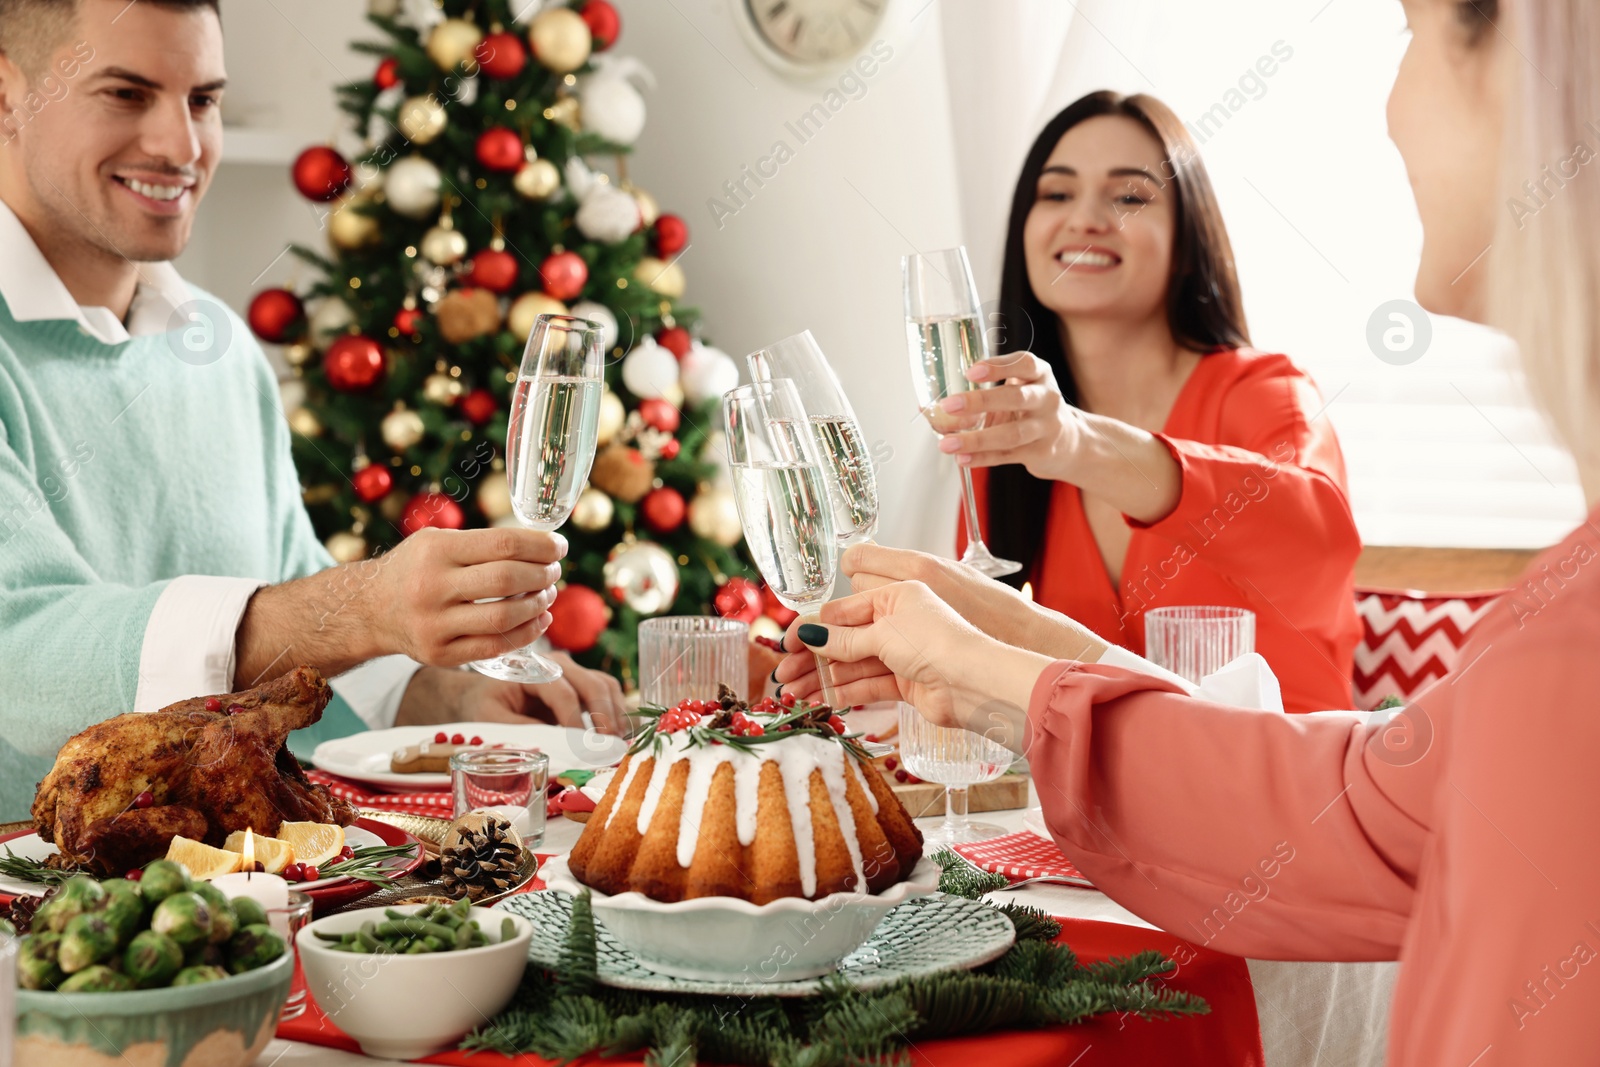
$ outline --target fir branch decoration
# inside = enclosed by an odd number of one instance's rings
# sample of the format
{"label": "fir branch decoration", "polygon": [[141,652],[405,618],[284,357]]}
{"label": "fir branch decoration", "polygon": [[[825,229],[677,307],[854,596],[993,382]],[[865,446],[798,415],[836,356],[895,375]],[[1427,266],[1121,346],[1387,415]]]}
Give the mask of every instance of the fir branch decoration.
{"label": "fir branch decoration", "polygon": [[1031,940],[1052,941],[1061,934],[1060,924],[1043,911],[1028,906],[1016,901],[1008,901],[994,905],[1012,921],[1017,931],[1018,943]]}
{"label": "fir branch decoration", "polygon": [[1004,875],[983,871],[949,848],[943,848],[929,857],[942,868],[939,883],[940,892],[975,900],[988,893],[1007,886],[1010,882]]}
{"label": "fir branch decoration", "polygon": [[558,981],[564,990],[579,994],[591,992],[597,984],[598,968],[597,935],[589,890],[585,890],[573,900],[572,917],[559,962]]}

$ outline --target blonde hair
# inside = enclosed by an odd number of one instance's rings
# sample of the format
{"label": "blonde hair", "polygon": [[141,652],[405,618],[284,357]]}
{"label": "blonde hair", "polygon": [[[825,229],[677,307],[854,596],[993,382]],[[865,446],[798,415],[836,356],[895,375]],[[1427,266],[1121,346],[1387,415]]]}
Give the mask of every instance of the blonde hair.
{"label": "blonde hair", "polygon": [[[1600,133],[1600,6],[1593,0],[1513,0],[1500,6],[1499,26],[1518,50],[1507,57],[1513,69],[1507,104],[1501,179],[1500,213],[1490,257],[1489,321],[1517,341],[1531,392],[1576,460],[1590,506],[1600,497],[1600,247],[1600,172]],[[1529,180],[1545,185],[1538,198],[1529,198],[1524,186]]]}

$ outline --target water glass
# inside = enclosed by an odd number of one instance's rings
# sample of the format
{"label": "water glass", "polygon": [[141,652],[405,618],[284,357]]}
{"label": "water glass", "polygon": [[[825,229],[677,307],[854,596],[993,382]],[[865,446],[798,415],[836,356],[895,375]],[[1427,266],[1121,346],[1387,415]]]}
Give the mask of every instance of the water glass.
{"label": "water glass", "polygon": [[456,753],[450,760],[454,819],[473,811],[483,811],[505,817],[529,847],[543,844],[547,812],[546,790],[549,778],[549,757],[543,753],[529,749],[506,748],[488,749],[476,748]]}
{"label": "water glass", "polygon": [[289,995],[280,1016],[280,1021],[287,1021],[300,1017],[306,1010],[307,991],[304,976],[299,964],[296,937],[300,929],[310,922],[312,915],[312,898],[306,893],[299,891],[290,891],[286,907],[267,909],[268,924],[271,929],[285,939],[296,956],[294,975]]}
{"label": "water glass", "polygon": [[0,1064],[9,1067],[14,1049],[17,1012],[16,999],[16,959],[20,944],[19,939],[4,931],[0,931]]}
{"label": "water glass", "polygon": [[638,638],[642,703],[669,709],[685,699],[714,699],[720,684],[726,684],[743,698],[748,692],[748,624],[739,620],[704,616],[672,616],[647,619],[639,625]]}
{"label": "water glass", "polygon": [[900,707],[899,730],[901,763],[908,773],[924,780],[946,786],[945,820],[940,827],[924,835],[929,850],[960,843],[985,840],[1005,834],[1004,828],[991,824],[970,822],[968,818],[968,790],[971,785],[996,779],[1007,770],[1015,757],[1009,749],[985,736],[968,730],[939,727],[928,721],[911,705],[902,703]]}
{"label": "water glass", "polygon": [[1145,657],[1154,663],[1196,684],[1240,656],[1254,651],[1255,614],[1248,609],[1220,606],[1175,606],[1150,609],[1145,615]]}

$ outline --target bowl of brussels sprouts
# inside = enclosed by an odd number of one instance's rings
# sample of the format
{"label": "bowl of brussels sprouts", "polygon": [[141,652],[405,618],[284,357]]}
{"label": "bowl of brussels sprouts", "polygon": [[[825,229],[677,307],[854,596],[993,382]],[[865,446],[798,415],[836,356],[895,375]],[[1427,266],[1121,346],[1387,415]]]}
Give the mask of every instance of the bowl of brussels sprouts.
{"label": "bowl of brussels sprouts", "polygon": [[70,1067],[115,1059],[241,1067],[254,1061],[272,1037],[291,984],[294,960],[284,939],[272,930],[260,905],[248,899],[230,900],[206,882],[190,879],[182,865],[162,860],[148,865],[139,880],[71,877],[37,909],[17,952],[16,1067]]}

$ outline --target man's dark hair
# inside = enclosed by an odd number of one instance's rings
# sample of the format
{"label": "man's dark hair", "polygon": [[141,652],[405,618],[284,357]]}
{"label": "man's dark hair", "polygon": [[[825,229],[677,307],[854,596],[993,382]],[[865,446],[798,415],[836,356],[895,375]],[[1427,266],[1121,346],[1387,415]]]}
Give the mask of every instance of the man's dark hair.
{"label": "man's dark hair", "polygon": [[[8,57],[31,77],[46,64],[52,52],[70,30],[81,0],[0,0],[0,53]],[[191,9],[208,8],[220,15],[219,0],[135,0],[139,2],[172,9]]]}

